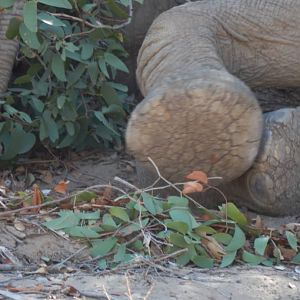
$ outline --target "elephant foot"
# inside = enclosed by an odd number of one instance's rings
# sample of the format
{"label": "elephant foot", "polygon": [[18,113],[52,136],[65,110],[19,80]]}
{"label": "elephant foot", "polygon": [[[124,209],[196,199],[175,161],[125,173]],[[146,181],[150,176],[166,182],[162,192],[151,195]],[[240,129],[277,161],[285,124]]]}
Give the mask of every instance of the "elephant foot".
{"label": "elephant foot", "polygon": [[271,215],[292,215],[300,212],[300,107],[293,109],[282,109],[265,114],[265,124],[262,141],[258,155],[253,166],[241,177],[224,187],[224,191],[228,196],[228,201],[234,201],[254,210]]}
{"label": "elephant foot", "polygon": [[194,170],[203,170],[210,176],[220,176],[224,178],[224,182],[229,182],[245,173],[252,165],[258,152],[262,131],[263,118],[260,108],[252,92],[240,80],[225,72],[210,70],[202,74],[200,79],[182,79],[167,83],[162,87],[154,89],[147,96],[136,108],[132,115],[127,128],[126,137],[127,149],[147,168],[153,169],[146,157],[151,157],[160,170],[162,175],[174,182],[181,182],[187,174]]}

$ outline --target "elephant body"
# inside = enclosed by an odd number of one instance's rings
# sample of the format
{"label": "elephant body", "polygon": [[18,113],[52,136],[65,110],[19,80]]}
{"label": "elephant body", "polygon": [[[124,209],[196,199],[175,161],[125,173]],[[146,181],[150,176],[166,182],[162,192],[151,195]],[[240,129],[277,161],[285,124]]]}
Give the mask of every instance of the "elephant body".
{"label": "elephant body", "polygon": [[[292,0],[204,0],[175,7],[161,14],[151,26],[138,55],[137,80],[141,91],[145,98],[136,108],[132,115],[127,128],[126,138],[128,149],[146,169],[150,168],[147,159],[150,155],[164,176],[171,180],[181,182],[185,175],[196,169],[206,171],[209,176],[219,176],[223,178],[222,187],[228,194],[230,198],[251,208],[274,215],[300,212],[300,111],[296,108],[286,108],[263,115],[263,111],[271,110],[267,101],[258,102],[251,88],[294,88],[300,85],[300,2]],[[298,103],[294,101],[291,105],[296,107]],[[281,100],[277,107],[284,106]],[[286,106],[291,106],[288,100]]]}

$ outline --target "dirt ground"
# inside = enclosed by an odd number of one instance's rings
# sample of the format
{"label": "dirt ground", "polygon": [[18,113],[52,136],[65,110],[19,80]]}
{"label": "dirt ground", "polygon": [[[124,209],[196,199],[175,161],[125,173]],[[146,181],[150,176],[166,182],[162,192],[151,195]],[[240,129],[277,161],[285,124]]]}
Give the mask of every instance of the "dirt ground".
{"label": "dirt ground", "polygon": [[[82,244],[54,232],[46,231],[40,224],[43,217],[42,211],[37,218],[23,216],[18,219],[8,217],[0,219],[0,259],[10,254],[16,262],[16,268],[6,268],[4,263],[0,264],[0,299],[135,299],[201,299],[205,300],[230,299],[291,299],[300,300],[300,267],[290,266],[281,266],[272,268],[241,265],[223,269],[201,270],[194,268],[179,268],[168,261],[163,265],[149,265],[145,268],[113,273],[108,272],[102,273],[92,272],[85,267],[85,263],[89,258],[89,254]],[[56,171],[51,170],[51,174],[37,164],[33,175],[43,189],[57,183],[60,179],[66,179],[70,181],[70,189],[74,190],[98,184],[113,183],[113,178],[117,176],[135,184],[137,180],[133,162],[129,157],[112,152],[100,155],[78,156],[75,161],[63,163],[63,167]],[[284,218],[273,218],[262,216],[263,221],[269,226],[276,228],[283,224],[294,222],[299,222],[299,216]],[[3,172],[2,181],[9,177],[8,173]],[[53,268],[45,268],[50,261]],[[18,224],[22,224],[22,230],[18,230]],[[257,215],[249,213],[253,218]],[[12,182],[17,185],[22,183]]]}

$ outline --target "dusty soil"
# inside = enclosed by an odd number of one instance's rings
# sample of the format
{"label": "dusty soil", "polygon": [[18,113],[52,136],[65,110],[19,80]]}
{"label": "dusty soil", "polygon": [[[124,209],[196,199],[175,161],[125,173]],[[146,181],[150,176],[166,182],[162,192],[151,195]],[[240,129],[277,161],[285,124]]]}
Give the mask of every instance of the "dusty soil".
{"label": "dusty soil", "polygon": [[[171,263],[163,266],[152,265],[145,269],[131,270],[127,275],[123,272],[100,274],[85,272],[84,264],[89,256],[87,251],[82,244],[53,232],[46,231],[40,224],[46,214],[41,213],[37,218],[23,216],[17,219],[9,217],[0,221],[0,260],[5,257],[3,252],[8,250],[19,265],[14,269],[5,269],[5,263],[0,264],[0,299],[170,299],[202,299],[206,300],[229,299],[294,299],[300,300],[300,267],[288,266],[276,268],[239,266],[223,269],[204,270],[184,268],[180,269]],[[81,157],[71,163],[65,161],[63,171],[48,173],[44,170],[37,172],[39,166],[35,167],[36,172],[41,175],[35,178],[43,189],[52,186],[62,179],[68,179],[72,190],[98,184],[105,184],[112,181],[115,176],[121,177],[137,185],[137,178],[135,172],[134,163],[126,156],[111,152],[100,155]],[[270,218],[262,216],[265,223],[275,228],[283,224],[300,221],[298,217],[278,218]],[[47,263],[58,267],[49,272],[45,272],[45,267]],[[18,221],[22,224],[22,231],[16,229]],[[60,263],[66,259],[64,268]],[[80,291],[80,295],[75,294]]]}

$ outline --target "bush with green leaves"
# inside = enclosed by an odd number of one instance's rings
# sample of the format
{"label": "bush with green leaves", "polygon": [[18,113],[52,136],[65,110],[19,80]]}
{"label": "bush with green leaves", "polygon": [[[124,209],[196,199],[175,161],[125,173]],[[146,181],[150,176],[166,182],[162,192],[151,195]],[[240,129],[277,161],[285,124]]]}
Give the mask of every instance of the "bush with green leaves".
{"label": "bush with green leaves", "polygon": [[[140,266],[151,259],[161,261],[164,257],[168,259],[173,258],[179,266],[192,265],[203,268],[211,268],[215,266],[226,267],[237,261],[253,265],[260,265],[271,266],[285,262],[296,264],[300,264],[300,238],[294,228],[287,228],[281,232],[273,229],[265,228],[258,224],[252,224],[240,210],[232,203],[226,203],[219,207],[220,211],[211,211],[201,207],[192,211],[188,198],[175,196],[170,196],[166,199],[157,198],[146,192],[136,193],[132,196],[126,195],[111,201],[111,206],[106,205],[90,212],[82,212],[66,210],[58,212],[58,217],[43,223],[46,227],[52,230],[62,230],[71,237],[85,239],[90,246],[90,253],[100,269],[113,268],[121,264],[127,266],[136,262],[136,266]],[[77,203],[79,208],[82,202],[87,209],[87,202],[97,198],[97,193],[85,191],[72,197],[72,203]]]}
{"label": "bush with green leaves", "polygon": [[[16,69],[19,74],[14,77],[6,93],[0,96],[0,160],[8,160],[28,151],[37,143],[41,142],[57,149],[68,147],[79,149],[90,146],[119,144],[128,106],[125,101],[127,94],[127,86],[117,82],[116,77],[118,72],[129,72],[123,61],[127,54],[122,45],[124,37],[123,28],[130,23],[132,15],[132,0],[107,0],[94,2],[90,0],[30,0],[24,2],[23,15],[12,18],[6,34],[8,39],[19,38],[20,46],[17,62],[22,67]],[[9,10],[16,0],[0,0],[0,8]],[[141,4],[143,0],[135,0]]]}

